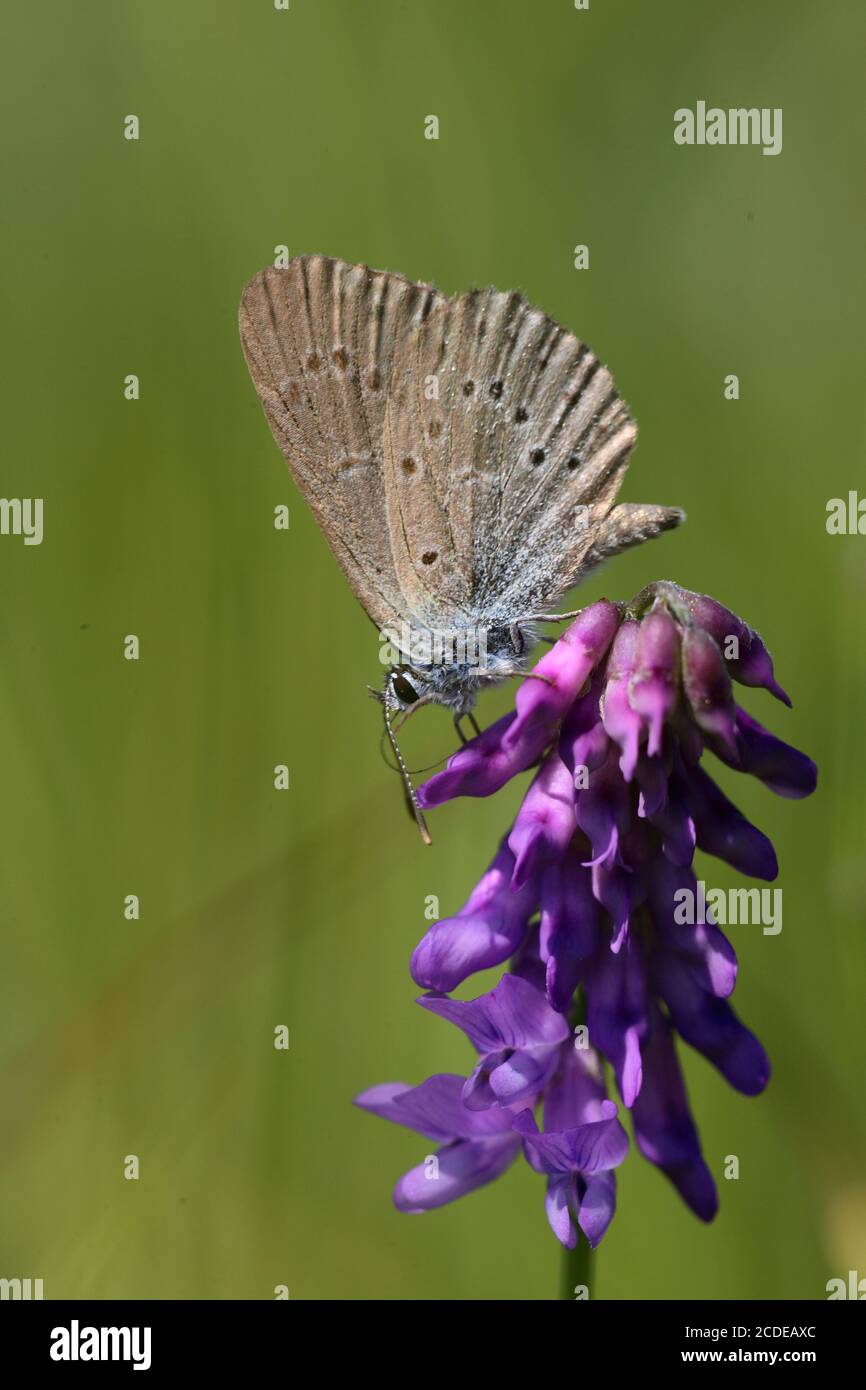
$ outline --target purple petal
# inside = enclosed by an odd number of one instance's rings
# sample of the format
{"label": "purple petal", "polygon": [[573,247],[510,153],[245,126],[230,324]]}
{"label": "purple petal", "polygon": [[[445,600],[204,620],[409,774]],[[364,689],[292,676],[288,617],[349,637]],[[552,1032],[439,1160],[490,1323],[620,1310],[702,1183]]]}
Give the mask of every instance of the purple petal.
{"label": "purple petal", "polygon": [[430,809],[459,796],[484,797],[496,792],[514,776],[523,771],[531,763],[522,763],[519,751],[506,750],[502,738],[515,721],[516,715],[512,712],[497,721],[463,746],[448,760],[446,767],[418,788],[419,804],[425,809]]}
{"label": "purple petal", "polygon": [[575,790],[571,773],[555,751],[546,757],[519,810],[507,843],[515,858],[512,888],[521,888],[542,865],[558,858],[570,843],[575,830]]}
{"label": "purple petal", "polygon": [[[399,1097],[409,1092],[413,1089],[405,1083],[381,1083],[367,1089],[355,1096],[353,1104],[378,1116],[403,1125],[407,1124],[404,1113],[398,1110],[396,1102]],[[451,1138],[450,1129],[444,1132],[439,1128],[426,1124],[418,1131],[435,1139]],[[462,1078],[457,1077],[462,1088]]]}
{"label": "purple petal", "polygon": [[636,659],[639,625],[632,620],[626,620],[621,626],[615,639],[607,665],[608,679],[602,699],[602,711],[605,730],[621,751],[619,766],[626,781],[630,781],[634,774],[640,742],[644,735],[643,724],[640,715],[630,706],[628,690]]}
{"label": "purple petal", "polygon": [[532,764],[555,735],[562,720],[609,646],[620,621],[619,608],[607,600],[601,600],[584,610],[534,668],[533,679],[525,680],[518,689],[515,700],[517,718],[505,733],[504,746],[509,752],[517,753],[525,768]]}
{"label": "purple petal", "polygon": [[685,867],[692,863],[696,841],[696,826],[687,800],[683,793],[681,784],[671,781],[668,796],[664,806],[647,814],[649,821],[662,837],[662,853],[672,864]]}
{"label": "purple petal", "polygon": [[699,1051],[716,1066],[729,1083],[744,1094],[757,1095],[764,1089],[769,1079],[770,1065],[766,1053],[758,1040],[740,1021],[728,1003],[701,989],[687,966],[670,952],[657,952],[654,961],[654,976],[669,1010],[672,1023],[684,1040]]}
{"label": "purple petal", "polygon": [[592,894],[591,876],[578,860],[577,853],[573,851],[558,863],[550,865],[542,874],[540,888],[541,919],[539,937],[539,947],[542,961],[546,962],[546,988],[548,998],[553,1008],[563,1013],[567,1012],[583,971],[584,964],[597,948],[599,935],[599,908]]}
{"label": "purple petal", "polygon": [[696,623],[711,635],[722,653],[731,676],[740,683],[750,687],[763,687],[790,708],[791,700],[774,678],[772,658],[759,635],[731,611],[709,596],[683,591],[682,595],[688,606]]}
{"label": "purple petal", "polygon": [[641,753],[636,764],[636,780],[640,790],[638,816],[649,818],[663,811],[668,804],[669,794],[670,759],[661,757],[649,757]]}
{"label": "purple petal", "polygon": [[[733,948],[723,933],[711,919],[712,915],[700,897],[697,880],[691,868],[674,865],[660,857],[650,870],[649,901],[653,921],[663,946],[678,955],[698,988],[721,998],[727,997],[734,989],[737,973],[737,959]],[[703,915],[705,921],[680,920],[690,916],[695,919]]]}
{"label": "purple petal", "polygon": [[483,1138],[510,1131],[512,1116],[498,1109],[476,1112],[467,1109],[462,1100],[464,1078],[451,1074],[436,1074],[414,1088],[397,1083],[385,1083],[368,1089],[355,1098],[355,1104],[372,1113],[420,1133],[438,1142],[449,1142],[455,1139]]}
{"label": "purple petal", "polygon": [[589,1178],[579,1200],[578,1224],[585,1235],[591,1248],[595,1248],[603,1237],[615,1213],[616,1203],[616,1180],[613,1172],[600,1172]]}
{"label": "purple petal", "polygon": [[537,906],[537,890],[532,883],[514,893],[510,886],[514,868],[514,857],[504,844],[458,915],[433,924],[414,951],[411,963],[412,979],[423,988],[447,994],[473,973],[499,965],[517,950],[525,936],[528,922]]}
{"label": "purple petal", "polygon": [[470,1002],[430,996],[417,1000],[424,1007],[454,1023],[464,1031],[482,1056],[463,1090],[463,1102],[474,1110],[492,1105],[509,1106],[530,1101],[543,1087],[556,1063],[559,1045],[571,1035],[567,1021],[550,1007],[543,993],[519,976],[506,974],[493,991]]}
{"label": "purple petal", "polygon": [[680,793],[689,807],[695,828],[697,846],[703,851],[720,859],[747,876],[772,882],[778,875],[778,863],[772,843],[764,834],[747,820],[701,767],[683,769],[677,783]]}
{"label": "purple petal", "polygon": [[[507,1049],[500,1049],[499,1052],[487,1054],[475,1067],[464,1085],[462,1096],[464,1104],[471,1110],[484,1110],[498,1105],[497,1097],[490,1084],[490,1068],[496,1068],[508,1055]],[[534,1098],[534,1090],[528,1090],[523,1103],[530,1104]]]}
{"label": "purple petal", "polygon": [[[595,771],[603,766],[610,755],[612,745],[602,722],[599,718],[594,725],[582,735],[569,739],[564,735],[560,740],[559,751],[574,780],[576,790],[584,790]],[[581,770],[579,783],[576,775],[579,768]]]}
{"label": "purple petal", "polygon": [[592,871],[593,895],[606,910],[612,919],[613,933],[610,944],[611,951],[615,954],[621,950],[627,939],[632,909],[632,897],[631,892],[633,880],[626,866],[616,862],[610,866],[603,863],[594,865]]}
{"label": "purple petal", "polygon": [[641,1045],[648,1027],[648,1000],[645,968],[638,943],[630,939],[618,956],[602,948],[588,969],[586,977],[587,1015],[590,1041],[607,1059],[613,1067],[624,1103],[628,1108],[633,1105],[642,1085]]}
{"label": "purple petal", "polygon": [[494,1100],[500,1107],[514,1107],[518,1105],[531,1103],[544,1087],[557,1062],[557,1047],[548,1046],[522,1049],[513,1053],[489,1071],[489,1085]]}
{"label": "purple petal", "polygon": [[614,862],[620,835],[624,833],[631,821],[631,803],[629,790],[619,770],[615,749],[611,746],[607,762],[590,775],[588,787],[577,792],[576,805],[576,817],[578,826],[588,838],[592,847],[592,862]]}
{"label": "purple petal", "polygon": [[522,1111],[514,1118],[514,1129],[524,1137],[524,1144],[538,1160],[543,1170],[550,1174],[579,1173],[591,1174],[615,1167],[625,1159],[628,1148],[628,1138],[617,1116],[617,1108],[613,1101],[604,1101],[602,1105],[603,1119],[564,1131],[537,1133],[530,1112]]}
{"label": "purple petal", "polygon": [[585,693],[577,698],[564,720],[558,747],[560,755],[573,777],[578,767],[586,767],[590,773],[606,760],[608,749],[608,738],[601,719],[600,706],[601,697],[606,683],[605,669],[602,665],[595,672]]}
{"label": "purple petal", "polygon": [[550,1007],[544,995],[525,980],[511,974],[505,974],[493,990],[472,1001],[460,1001],[427,996],[417,1002],[460,1026],[480,1052],[491,1051],[501,1046],[515,1049],[544,1044],[557,1044],[569,1036],[569,1028],[565,1019]]}
{"label": "purple petal", "polygon": [[560,1064],[553,1078],[546,1089],[544,1099],[544,1125],[547,1132],[567,1130],[604,1119],[603,1103],[607,1100],[603,1066],[599,1055],[592,1047],[580,1048],[572,1044],[561,1049]]}
{"label": "purple petal", "polygon": [[702,1220],[709,1221],[717,1214],[718,1202],[714,1181],[702,1157],[698,1135],[690,1111],[684,1082],[676,1055],[670,1027],[657,1011],[652,1030],[644,1049],[645,1073],[644,1084],[632,1112],[635,1140],[642,1154],[665,1173],[693,1212]]}
{"label": "purple petal", "polygon": [[569,1249],[575,1248],[577,1241],[577,1230],[573,1221],[572,1208],[577,1206],[576,1193],[576,1180],[574,1174],[549,1176],[545,1198],[545,1210],[549,1224],[553,1233],[563,1246]]}
{"label": "purple petal", "polygon": [[646,883],[645,868],[649,837],[643,824],[635,821],[630,815],[624,817],[625,827],[623,832],[617,825],[617,835],[612,847],[612,852],[598,858],[592,865],[592,886],[594,898],[606,909],[612,920],[613,934],[610,945],[614,954],[620,951],[627,937],[631,916],[646,898]]}
{"label": "purple petal", "polygon": [[678,629],[672,617],[662,608],[647,615],[639,625],[633,673],[628,683],[628,698],[632,709],[642,717],[649,730],[647,751],[650,758],[661,753],[664,726],[677,704],[679,693],[680,642]]}
{"label": "purple petal", "polygon": [[711,735],[722,744],[735,763],[737,756],[737,744],[735,734],[735,709],[729,676],[720,652],[711,636],[700,628],[692,627],[685,630],[682,641],[683,682],[685,693],[695,721],[704,734]]}
{"label": "purple petal", "polygon": [[713,744],[713,751],[727,764],[754,775],[780,796],[797,799],[810,795],[817,785],[817,768],[813,761],[801,752],[775,737],[741,708],[736,708],[736,757],[732,757],[726,744]]}
{"label": "purple petal", "polygon": [[426,1161],[408,1172],[397,1182],[392,1200],[399,1211],[412,1214],[438,1208],[498,1178],[512,1162],[519,1150],[516,1136],[507,1134],[496,1138],[477,1140],[461,1141],[436,1151],[436,1166]]}

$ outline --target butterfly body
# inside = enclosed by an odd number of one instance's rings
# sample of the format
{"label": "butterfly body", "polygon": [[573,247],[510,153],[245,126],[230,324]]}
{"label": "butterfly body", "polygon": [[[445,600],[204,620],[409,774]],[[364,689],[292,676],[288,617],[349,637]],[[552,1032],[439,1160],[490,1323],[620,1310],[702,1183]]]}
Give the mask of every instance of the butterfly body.
{"label": "butterfly body", "polygon": [[395,644],[395,658],[391,669],[400,672],[408,684],[408,690],[392,685],[392,693],[403,708],[421,699],[447,707],[458,717],[470,713],[482,688],[525,673],[527,660],[537,639],[534,630],[526,623],[493,620],[480,613],[474,622],[463,629],[452,630],[446,633],[436,629],[420,635],[420,645],[439,659],[422,662],[417,658],[418,641],[407,651]]}

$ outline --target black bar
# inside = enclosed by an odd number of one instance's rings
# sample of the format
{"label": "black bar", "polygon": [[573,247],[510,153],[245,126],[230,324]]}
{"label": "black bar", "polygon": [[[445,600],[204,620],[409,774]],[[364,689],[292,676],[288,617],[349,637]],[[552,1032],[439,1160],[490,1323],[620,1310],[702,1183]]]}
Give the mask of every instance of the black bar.
{"label": "black bar", "polygon": [[[413,1303],[404,1304],[398,1323],[389,1303],[378,1313],[364,1302],[362,1340],[352,1339],[351,1330],[359,1315],[348,1301],[318,1305],[305,1302],[0,1302],[0,1327],[5,1365],[16,1364],[19,1375],[47,1370],[59,1378],[74,1375],[98,1376],[101,1369],[133,1375],[136,1360],[142,1376],[184,1372],[222,1377],[272,1366],[292,1376],[311,1361],[331,1370],[344,1353],[362,1375],[373,1351],[384,1369],[402,1342],[413,1336]],[[858,1315],[841,1300],[806,1302],[564,1302],[523,1315],[519,1339],[525,1346],[527,1333],[544,1329],[565,1340],[547,1344],[556,1359],[566,1358],[572,1375],[602,1362],[613,1371],[665,1372],[675,1367],[807,1368],[825,1374],[838,1368],[856,1375],[863,1327]],[[443,1323],[439,1357],[463,1374],[476,1346],[479,1358],[488,1355],[491,1344],[505,1352],[516,1332],[505,1303],[483,1311],[485,1333],[454,1348],[455,1311]],[[437,1353],[436,1323],[419,1308],[419,1364]],[[471,1303],[463,1315],[471,1318],[477,1334],[479,1313]],[[327,1342],[321,1342],[320,1325],[330,1330]],[[93,1349],[104,1359],[88,1359]]]}

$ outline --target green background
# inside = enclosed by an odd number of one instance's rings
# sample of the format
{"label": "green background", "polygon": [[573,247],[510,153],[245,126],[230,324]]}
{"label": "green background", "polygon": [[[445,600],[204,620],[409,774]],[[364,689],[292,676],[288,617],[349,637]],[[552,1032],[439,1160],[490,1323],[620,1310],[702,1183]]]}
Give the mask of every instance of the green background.
{"label": "green background", "polygon": [[[625,598],[656,577],[715,594],[764,632],[795,710],[748,691],[747,707],[819,761],[823,781],[811,802],[786,802],[722,769],[720,781],[778,844],[785,929],[732,928],[742,967],[736,1003],[770,1050],[775,1077],[762,1099],[738,1097],[700,1057],[685,1058],[694,1107],[723,1202],[716,1223],[704,1228],[634,1150],[621,1171],[619,1212],[599,1254],[601,1298],[823,1298],[826,1279],[866,1268],[863,846],[866,538],[826,534],[826,501],[863,485],[860,391],[862,372],[862,6],[806,0],[593,4],[582,14],[567,0],[296,1],[282,14],[267,0],[104,0],[76,6],[54,1],[7,12],[3,37],[3,495],[45,498],[44,544],[0,536],[0,871],[3,967],[0,988],[0,1277],[43,1277],[46,1297],[269,1298],[281,1283],[298,1299],[544,1299],[556,1293],[558,1248],[543,1218],[541,1181],[524,1166],[454,1207],[416,1219],[392,1211],[390,1186],[430,1143],[356,1111],[350,1098],[371,1083],[469,1067],[463,1037],[416,1007],[407,967],[430,893],[451,914],[486,864],[521,788],[435,813],[433,849],[423,849],[378,752],[380,722],[364,686],[380,679],[376,639],[286,473],[246,374],[235,327],[241,285],[283,245],[396,270],[456,292],[474,283],[519,289],[585,338],[611,367],[642,428],[624,497],[685,506],[688,526],[612,563],[580,596]],[[784,149],[676,147],[672,112],[697,103],[784,108]],[[447,715],[429,710],[411,756],[441,756],[453,743]],[[727,887],[736,877],[705,859],[707,883]],[[485,722],[507,706],[514,690],[487,696]],[[288,534],[272,528],[277,504],[292,508]],[[140,1181],[123,1179],[124,1156],[140,1156]],[[573,269],[575,244],[589,244],[590,270]],[[126,374],[140,375],[141,400],[124,400]],[[274,791],[273,766],[285,762],[291,790]],[[275,1025],[290,1027],[289,1053],[274,1051]],[[140,921],[123,917],[127,893],[140,894]],[[722,397],[729,372],[740,375],[740,401]],[[128,113],[142,122],[138,143],[122,138]],[[427,114],[439,115],[439,142],[422,138]],[[128,633],[142,642],[139,662],[122,657]],[[740,1157],[739,1181],[721,1178],[728,1154]]]}

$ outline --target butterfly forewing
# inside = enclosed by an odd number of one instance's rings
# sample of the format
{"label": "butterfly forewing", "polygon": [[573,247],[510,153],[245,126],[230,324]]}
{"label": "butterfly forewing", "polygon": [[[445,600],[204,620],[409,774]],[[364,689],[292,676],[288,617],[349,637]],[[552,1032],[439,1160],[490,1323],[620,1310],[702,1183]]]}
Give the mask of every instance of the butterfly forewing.
{"label": "butterfly forewing", "polygon": [[239,317],[241,337],[248,366],[274,436],[352,588],[373,621],[382,627],[396,620],[406,611],[390,544],[383,467],[385,418],[394,354],[407,335],[413,335],[439,298],[434,290],[394,275],[318,256],[294,258],[286,269],[267,268],[252,279],[244,290]]}

